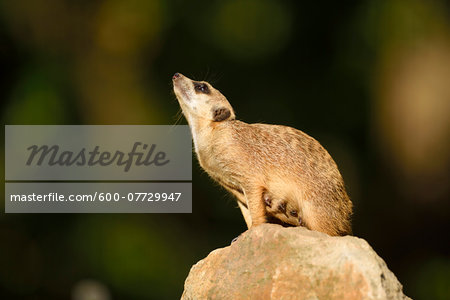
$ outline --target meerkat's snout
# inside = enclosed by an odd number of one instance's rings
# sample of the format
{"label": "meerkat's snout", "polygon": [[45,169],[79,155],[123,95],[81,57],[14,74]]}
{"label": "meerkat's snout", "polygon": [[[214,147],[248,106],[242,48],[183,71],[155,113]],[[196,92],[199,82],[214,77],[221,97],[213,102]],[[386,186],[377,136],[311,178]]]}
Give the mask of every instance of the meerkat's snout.
{"label": "meerkat's snout", "polygon": [[193,95],[192,94],[191,80],[188,78],[177,72],[172,77],[173,85],[175,94],[181,105],[184,103],[190,102]]}
{"label": "meerkat's snout", "polygon": [[172,76],[172,80],[174,85],[174,89],[175,88],[180,85],[180,81],[184,81],[183,78],[185,78],[183,75],[177,72],[178,73],[176,73]]}

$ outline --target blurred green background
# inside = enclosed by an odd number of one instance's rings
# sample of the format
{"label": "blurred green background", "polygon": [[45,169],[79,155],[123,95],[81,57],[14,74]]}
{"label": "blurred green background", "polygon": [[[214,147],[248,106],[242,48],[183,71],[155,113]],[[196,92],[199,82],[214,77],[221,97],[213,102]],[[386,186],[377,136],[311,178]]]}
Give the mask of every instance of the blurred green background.
{"label": "blurred green background", "polygon": [[[0,2],[0,95],[3,124],[175,124],[179,107],[172,90],[171,74],[180,72],[194,79],[209,81],[227,96],[241,120],[289,125],[302,130],[318,139],[329,151],[340,167],[355,206],[354,234],[367,240],[404,285],[404,292],[415,299],[450,299],[449,181],[450,169],[450,6],[448,2],[433,0],[293,1],[257,0],[192,1],[132,0],[77,1],[63,0],[4,1]],[[194,162],[193,179],[193,214],[0,214],[0,299],[175,299],[181,296],[184,280],[191,266],[214,249],[226,245],[247,228],[232,197],[219,187]]]}

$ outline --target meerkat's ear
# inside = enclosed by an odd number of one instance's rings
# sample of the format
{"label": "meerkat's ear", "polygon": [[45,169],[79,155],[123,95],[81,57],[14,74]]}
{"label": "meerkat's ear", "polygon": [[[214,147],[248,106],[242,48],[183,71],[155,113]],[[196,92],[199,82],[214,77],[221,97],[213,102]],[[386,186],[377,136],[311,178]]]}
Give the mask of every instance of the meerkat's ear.
{"label": "meerkat's ear", "polygon": [[223,121],[227,119],[231,116],[231,113],[229,109],[224,107],[220,107],[222,108],[217,108],[213,110],[213,121],[218,122]]}

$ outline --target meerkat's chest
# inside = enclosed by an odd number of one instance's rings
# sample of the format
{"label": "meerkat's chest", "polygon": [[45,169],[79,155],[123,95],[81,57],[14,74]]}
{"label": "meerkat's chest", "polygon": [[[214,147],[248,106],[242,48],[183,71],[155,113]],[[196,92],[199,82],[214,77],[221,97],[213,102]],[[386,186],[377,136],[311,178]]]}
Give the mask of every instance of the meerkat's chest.
{"label": "meerkat's chest", "polygon": [[234,182],[238,181],[242,174],[242,168],[241,163],[238,158],[234,155],[232,149],[229,148],[232,146],[222,143],[217,144],[209,144],[208,147],[200,148],[196,150],[197,157],[201,166],[212,178],[216,179],[220,178],[220,182]]}

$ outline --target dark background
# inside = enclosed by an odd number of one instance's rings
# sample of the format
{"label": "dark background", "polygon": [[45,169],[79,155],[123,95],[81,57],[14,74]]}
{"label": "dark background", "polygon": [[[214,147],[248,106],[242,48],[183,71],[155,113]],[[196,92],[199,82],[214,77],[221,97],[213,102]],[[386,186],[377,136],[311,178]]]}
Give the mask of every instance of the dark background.
{"label": "dark background", "polygon": [[[176,71],[198,80],[207,80],[227,96],[240,120],[288,125],[302,130],[318,139],[329,151],[341,169],[354,205],[354,234],[367,240],[403,284],[405,294],[416,299],[450,299],[449,215],[450,135],[450,7],[447,2],[418,0],[308,1],[243,0],[209,1],[116,0],[104,1],[34,0],[36,1],[0,1],[0,95],[3,124],[175,124],[179,107],[172,90],[171,77]],[[214,249],[225,246],[247,228],[233,199],[201,170],[194,157],[192,214],[16,214],[0,214],[0,298],[5,299],[87,299],[91,292],[100,299],[175,299],[180,297],[190,267]]]}

